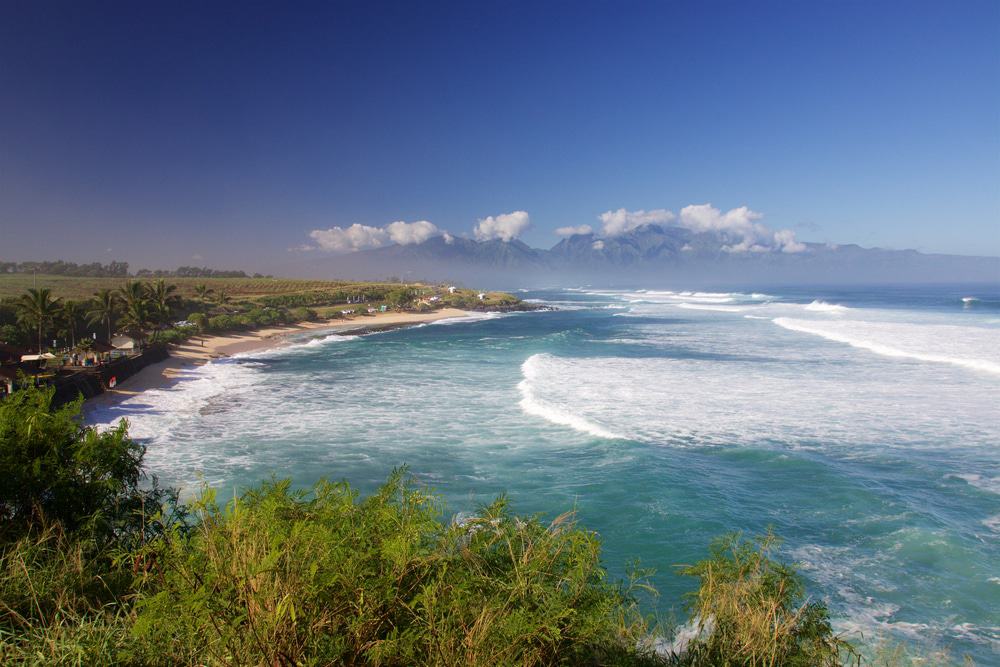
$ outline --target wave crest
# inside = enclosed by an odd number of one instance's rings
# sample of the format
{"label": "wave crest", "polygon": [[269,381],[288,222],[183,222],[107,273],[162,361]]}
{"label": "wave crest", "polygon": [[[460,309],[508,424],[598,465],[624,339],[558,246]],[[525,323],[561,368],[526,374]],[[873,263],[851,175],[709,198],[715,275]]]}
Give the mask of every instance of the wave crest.
{"label": "wave crest", "polygon": [[618,439],[622,437],[585,418],[563,409],[552,405],[538,398],[535,393],[532,383],[542,375],[544,361],[551,357],[545,354],[535,354],[527,359],[522,365],[521,370],[524,379],[517,385],[522,397],[519,405],[526,414],[538,417],[557,425],[569,427],[580,432],[602,438],[613,439]]}

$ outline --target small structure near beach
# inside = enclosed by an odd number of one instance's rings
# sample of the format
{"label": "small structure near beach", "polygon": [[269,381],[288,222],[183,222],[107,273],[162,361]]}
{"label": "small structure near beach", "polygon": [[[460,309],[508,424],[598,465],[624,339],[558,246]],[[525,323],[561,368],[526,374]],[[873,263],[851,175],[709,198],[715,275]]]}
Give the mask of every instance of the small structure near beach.
{"label": "small structure near beach", "polygon": [[111,339],[110,343],[115,349],[129,353],[134,352],[137,348],[137,343],[135,339],[129,336],[119,335],[120,336],[115,336]]}

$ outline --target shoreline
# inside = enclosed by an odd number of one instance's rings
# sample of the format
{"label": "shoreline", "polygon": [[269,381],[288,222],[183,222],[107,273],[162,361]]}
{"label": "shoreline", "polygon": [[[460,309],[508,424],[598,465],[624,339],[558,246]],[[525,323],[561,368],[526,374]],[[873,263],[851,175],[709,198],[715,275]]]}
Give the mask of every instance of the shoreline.
{"label": "shoreline", "polygon": [[204,335],[192,337],[180,345],[171,345],[167,359],[144,368],[115,387],[85,401],[84,410],[110,407],[148,390],[169,387],[181,379],[186,371],[216,359],[231,357],[236,354],[270,349],[284,345],[289,336],[312,332],[330,334],[365,334],[396,329],[449,318],[470,316],[473,312],[452,308],[446,308],[428,313],[378,313],[349,320],[335,319],[320,321],[305,321],[294,324],[223,335]]}

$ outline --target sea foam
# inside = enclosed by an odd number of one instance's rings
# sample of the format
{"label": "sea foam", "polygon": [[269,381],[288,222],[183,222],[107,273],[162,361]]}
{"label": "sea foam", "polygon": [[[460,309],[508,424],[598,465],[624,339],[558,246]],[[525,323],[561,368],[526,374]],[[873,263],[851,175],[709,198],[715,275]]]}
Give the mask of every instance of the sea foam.
{"label": "sea foam", "polygon": [[521,395],[520,407],[527,414],[538,417],[557,425],[569,427],[580,432],[602,438],[614,439],[622,437],[595,423],[568,410],[551,405],[538,398],[535,393],[533,383],[537,381],[545,371],[546,361],[550,359],[549,355],[536,354],[526,360],[522,365],[523,380],[518,384],[518,389]]}
{"label": "sea foam", "polygon": [[832,304],[819,300],[815,300],[805,306],[805,310],[815,312],[820,312],[836,314],[841,314],[846,312],[850,309],[842,305],[838,304]]}
{"label": "sea foam", "polygon": [[813,335],[885,356],[937,363],[945,363],[985,373],[1000,374],[1000,360],[996,333],[986,328],[911,323],[855,321],[839,321],[835,322],[807,320],[779,317],[772,321],[779,326],[792,331]]}

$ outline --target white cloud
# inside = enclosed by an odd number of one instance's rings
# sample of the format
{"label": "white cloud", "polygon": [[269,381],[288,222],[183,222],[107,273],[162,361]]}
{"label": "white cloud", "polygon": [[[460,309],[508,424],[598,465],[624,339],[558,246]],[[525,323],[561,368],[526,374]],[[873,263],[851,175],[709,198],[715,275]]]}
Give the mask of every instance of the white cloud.
{"label": "white cloud", "polygon": [[337,253],[348,253],[380,247],[394,243],[404,245],[421,243],[437,235],[449,236],[429,221],[422,220],[410,223],[397,221],[382,227],[369,226],[356,223],[346,228],[336,226],[323,230],[314,230],[309,233],[316,245],[305,245],[295,249],[307,251],[319,249]]}
{"label": "white cloud", "polygon": [[324,230],[314,230],[309,234],[319,249],[340,253],[345,253],[380,247],[390,242],[389,232],[381,228],[363,225],[356,223],[345,229],[337,226]]}
{"label": "white cloud", "polygon": [[622,234],[647,224],[667,224],[676,219],[675,214],[665,209],[627,211],[624,207],[615,211],[607,211],[598,216],[602,223],[602,232],[605,236],[612,237]]}
{"label": "white cloud", "polygon": [[583,224],[585,225],[559,227],[555,230],[555,234],[559,236],[566,237],[577,235],[584,235],[593,233],[593,228],[589,225]]}
{"label": "white cloud", "polygon": [[421,220],[412,223],[408,223],[403,221],[397,221],[389,224],[385,228],[392,242],[402,245],[416,244],[424,242],[431,238],[440,234],[440,230],[431,222],[425,220]]}
{"label": "white cloud", "polygon": [[475,238],[479,241],[498,239],[508,242],[517,237],[530,227],[530,217],[526,211],[514,211],[514,212],[483,218],[479,220],[474,232]]}
{"label": "white cloud", "polygon": [[780,248],[782,252],[789,253],[796,253],[806,251],[806,246],[802,243],[796,241],[794,232],[790,230],[786,229],[774,233],[774,240],[776,245]]}
{"label": "white cloud", "polygon": [[802,252],[806,249],[805,245],[796,241],[794,232],[786,229],[775,232],[757,221],[763,218],[762,214],[755,212],[744,206],[732,209],[724,213],[710,204],[685,206],[681,211],[678,224],[693,231],[715,233],[727,242],[722,246],[722,250],[733,253],[782,251],[788,253]]}
{"label": "white cloud", "polygon": [[597,250],[603,250],[605,246],[605,244],[603,240],[597,240],[592,243],[592,249]]}
{"label": "white cloud", "polygon": [[710,231],[740,234],[746,235],[754,231],[755,226],[764,229],[763,225],[758,225],[754,222],[764,216],[751,210],[745,206],[733,209],[725,213],[709,204],[701,205],[690,205],[683,208],[680,214],[680,225],[697,232],[706,232]]}

